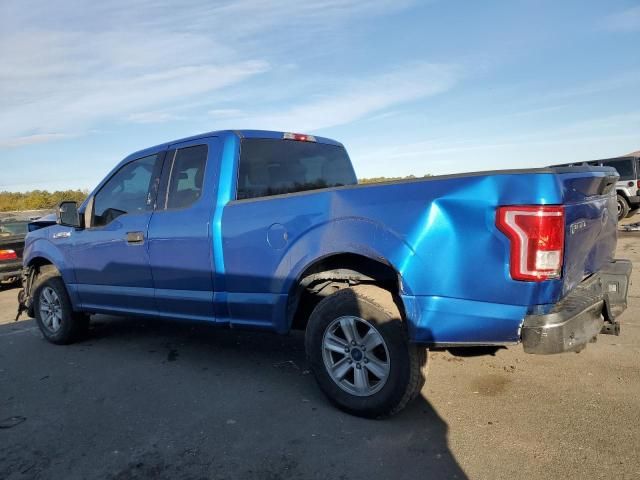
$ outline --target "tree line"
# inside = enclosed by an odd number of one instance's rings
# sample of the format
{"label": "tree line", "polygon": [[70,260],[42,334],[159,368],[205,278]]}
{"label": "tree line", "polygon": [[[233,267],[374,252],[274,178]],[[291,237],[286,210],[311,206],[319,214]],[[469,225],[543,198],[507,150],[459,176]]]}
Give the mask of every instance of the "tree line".
{"label": "tree line", "polygon": [[[66,200],[76,201],[80,204],[88,195],[88,190],[68,190],[51,192],[44,190],[34,190],[26,192],[10,192],[4,191],[0,192],[0,212],[51,209],[55,208],[61,201]],[[359,183],[364,184],[378,183],[401,180],[423,178],[431,175],[427,174],[422,177],[417,177],[413,175],[402,177],[381,177],[363,178],[359,179]]]}
{"label": "tree line", "polygon": [[358,179],[358,183],[363,184],[379,183],[386,182],[404,180],[416,179],[430,177],[430,174],[424,174],[426,175],[420,176],[411,175],[402,177],[378,177],[364,178]]}
{"label": "tree line", "polygon": [[66,200],[81,202],[88,196],[88,190],[68,190],[51,192],[43,190],[34,190],[26,192],[8,192],[6,191],[0,192],[0,212],[51,209],[55,208],[61,201]]}

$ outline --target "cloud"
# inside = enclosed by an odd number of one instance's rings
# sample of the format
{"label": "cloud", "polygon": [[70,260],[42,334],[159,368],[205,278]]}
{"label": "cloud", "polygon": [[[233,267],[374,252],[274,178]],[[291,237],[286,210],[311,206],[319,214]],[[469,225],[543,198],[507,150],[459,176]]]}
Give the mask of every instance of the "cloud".
{"label": "cloud", "polygon": [[232,118],[236,118],[240,117],[245,113],[240,109],[229,108],[225,109],[212,109],[207,112],[208,115],[214,118],[226,118],[224,119]]}
{"label": "cloud", "polygon": [[612,31],[623,32],[631,32],[640,30],[640,6],[636,6],[623,11],[612,14],[606,17],[604,23],[605,28]]}
{"label": "cloud", "polygon": [[459,75],[458,69],[450,65],[428,64],[399,65],[393,72],[358,79],[346,80],[337,89],[285,109],[275,108],[265,111],[259,109],[230,118],[225,118],[225,122],[233,121],[239,125],[249,125],[254,128],[285,130],[313,131],[345,124],[362,119],[371,114],[380,112],[385,109],[420,99],[446,91],[453,87]]}
{"label": "cloud", "polygon": [[[362,163],[368,170],[367,175],[381,175],[392,165],[405,167],[396,174],[425,174],[423,170],[416,170],[415,166],[429,169],[428,173],[441,174],[480,170],[531,167],[624,154],[625,150],[610,152],[594,150],[605,145],[623,145],[637,143],[637,132],[640,127],[640,114],[635,112],[621,114],[576,121],[561,127],[542,127],[536,131],[518,135],[506,135],[496,130],[479,136],[468,133],[462,140],[459,136],[434,138],[417,142],[400,143],[386,147],[372,148],[364,143],[350,149],[351,157],[356,164]],[[469,158],[477,159],[482,168],[469,167]],[[554,158],[549,157],[549,151],[554,152]],[[501,121],[498,126],[505,125]]]}
{"label": "cloud", "polygon": [[[61,132],[86,131],[106,121],[128,121],[136,123],[171,121],[181,117],[173,112],[186,104],[209,103],[226,98],[219,92],[273,71],[273,64],[291,63],[291,58],[283,59],[291,49],[290,38],[295,38],[297,51],[310,51],[311,46],[317,49],[318,34],[337,31],[346,25],[345,31],[353,30],[350,19],[367,15],[377,15],[402,9],[412,4],[414,0],[317,0],[313,2],[253,0],[239,0],[231,2],[211,2],[207,0],[186,0],[178,7],[170,0],[142,0],[133,4],[127,0],[109,0],[87,3],[81,0],[69,0],[61,4],[39,0],[8,0],[3,3],[3,28],[0,34],[0,92],[0,145],[20,145],[24,136],[40,135],[44,142],[52,126]],[[338,41],[340,35],[325,35]]]}
{"label": "cloud", "polygon": [[14,148],[23,146],[36,144],[76,137],[77,135],[72,134],[52,133],[43,133],[11,138],[4,140],[0,140],[0,148]]}
{"label": "cloud", "polygon": [[162,123],[175,120],[179,120],[180,117],[171,113],[158,111],[149,111],[147,112],[142,112],[129,114],[126,118],[126,121],[133,123],[144,124]]}

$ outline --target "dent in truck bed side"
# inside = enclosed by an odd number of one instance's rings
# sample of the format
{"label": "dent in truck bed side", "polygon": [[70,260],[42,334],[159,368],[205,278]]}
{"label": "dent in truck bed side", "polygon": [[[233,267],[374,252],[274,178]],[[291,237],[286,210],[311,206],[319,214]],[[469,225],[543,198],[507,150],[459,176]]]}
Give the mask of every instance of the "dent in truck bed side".
{"label": "dent in truck bed side", "polygon": [[[257,308],[262,308],[259,317],[278,331],[285,331],[289,326],[281,323],[287,318],[282,298],[305,268],[317,259],[340,253],[353,253],[388,262],[401,277],[405,302],[413,296],[411,308],[419,316],[430,311],[454,312],[461,309],[455,299],[483,305],[484,316],[467,316],[465,321],[444,315],[427,315],[411,328],[414,339],[426,339],[427,335],[417,333],[416,327],[431,332],[434,341],[454,342],[456,336],[471,342],[473,335],[482,332],[482,342],[515,342],[528,305],[551,302],[561,294],[561,282],[551,281],[540,284],[511,281],[506,263],[508,244],[493,228],[495,205],[514,203],[561,203],[554,175],[544,173],[526,175],[516,174],[491,176],[455,177],[440,181],[414,182],[316,191],[251,200],[233,201],[224,208],[223,227],[226,281],[233,321],[252,323]],[[272,248],[266,241],[269,223],[282,225],[287,235],[286,245],[280,249]],[[522,304],[511,306],[509,301],[517,297]],[[249,298],[251,307],[243,304]]]}

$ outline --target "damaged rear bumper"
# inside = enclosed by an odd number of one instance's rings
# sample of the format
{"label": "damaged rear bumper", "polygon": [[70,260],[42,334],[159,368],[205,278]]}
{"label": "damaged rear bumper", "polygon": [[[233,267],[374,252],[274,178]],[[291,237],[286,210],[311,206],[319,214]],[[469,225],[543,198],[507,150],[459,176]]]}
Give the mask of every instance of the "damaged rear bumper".
{"label": "damaged rear bumper", "polygon": [[16,262],[0,264],[0,282],[20,279],[21,275],[22,266],[21,261]]}
{"label": "damaged rear bumper", "polygon": [[521,336],[524,351],[533,354],[549,354],[580,351],[601,332],[619,334],[619,325],[616,319],[627,307],[627,297],[629,281],[632,268],[631,262],[627,260],[615,260],[598,272],[592,275],[575,288],[557,304],[549,313],[540,315],[528,315],[523,322]]}

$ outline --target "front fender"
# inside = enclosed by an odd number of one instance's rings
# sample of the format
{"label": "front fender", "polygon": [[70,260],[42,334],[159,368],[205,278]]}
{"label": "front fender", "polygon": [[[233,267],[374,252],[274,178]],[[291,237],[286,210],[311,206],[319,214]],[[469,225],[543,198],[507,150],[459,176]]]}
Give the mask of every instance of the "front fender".
{"label": "front fender", "polygon": [[75,307],[79,302],[76,291],[73,287],[76,283],[74,268],[68,262],[59,246],[50,241],[48,237],[39,237],[30,241],[25,245],[25,249],[23,255],[23,264],[25,267],[30,266],[36,259],[43,259],[54,266],[60,273],[66,286],[73,306]]}

